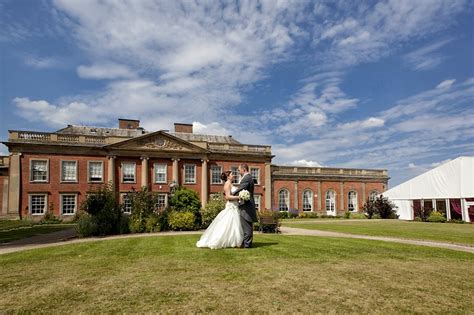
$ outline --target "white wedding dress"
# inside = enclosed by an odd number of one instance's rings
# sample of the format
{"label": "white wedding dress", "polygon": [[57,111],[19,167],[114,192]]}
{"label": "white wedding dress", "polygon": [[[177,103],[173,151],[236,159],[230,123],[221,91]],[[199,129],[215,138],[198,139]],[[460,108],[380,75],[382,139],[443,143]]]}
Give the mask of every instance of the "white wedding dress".
{"label": "white wedding dress", "polygon": [[[196,244],[197,247],[207,247],[213,249],[232,247],[240,247],[243,241],[243,232],[240,220],[240,214],[237,201],[227,201],[225,208],[215,218]],[[231,192],[235,191],[236,187],[232,187]]]}

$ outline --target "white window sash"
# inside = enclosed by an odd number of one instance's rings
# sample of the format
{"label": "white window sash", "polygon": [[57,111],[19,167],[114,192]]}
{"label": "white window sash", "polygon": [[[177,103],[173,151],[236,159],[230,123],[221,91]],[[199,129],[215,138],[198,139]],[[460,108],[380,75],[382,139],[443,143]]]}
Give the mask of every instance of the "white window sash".
{"label": "white window sash", "polygon": [[[29,211],[31,215],[44,215],[46,212],[48,202],[46,194],[33,194],[29,195]],[[36,212],[38,211],[33,212],[34,205],[33,204],[34,199],[36,199],[36,197],[44,199],[43,200],[43,208],[41,212]],[[37,203],[36,206],[40,204],[38,203]]]}
{"label": "white window sash", "polygon": [[162,163],[155,163],[154,165],[154,169],[155,183],[166,183],[167,181],[167,165]]}
{"label": "white window sash", "polygon": [[77,180],[77,161],[70,161],[64,160],[66,161],[61,161],[61,181],[64,182],[76,182]]}
{"label": "white window sash", "polygon": [[91,182],[103,182],[103,162],[101,161],[89,161],[88,166],[88,181]]}
{"label": "white window sash", "polygon": [[[184,183],[187,184],[195,184],[196,182],[196,165],[192,164],[185,164],[184,167]],[[192,173],[192,178],[191,176]]]}
{"label": "white window sash", "polygon": [[[47,182],[49,179],[49,160],[33,159],[31,160],[30,161],[30,181],[33,182]],[[35,172],[44,172],[44,175],[41,175]],[[42,177],[38,179],[35,177],[40,177],[41,176]]]}
{"label": "white window sash", "polygon": [[[65,215],[65,216],[69,215],[73,215],[76,213],[77,209],[77,195],[75,194],[61,194],[61,215]],[[65,212],[65,206],[69,206],[72,205],[70,202],[73,200],[73,207],[74,205],[72,212]],[[67,198],[67,200],[64,199]],[[66,200],[66,204],[65,202]]]}
{"label": "white window sash", "polygon": [[122,163],[122,182],[125,183],[135,183],[136,179],[136,163],[130,162],[126,162]]}

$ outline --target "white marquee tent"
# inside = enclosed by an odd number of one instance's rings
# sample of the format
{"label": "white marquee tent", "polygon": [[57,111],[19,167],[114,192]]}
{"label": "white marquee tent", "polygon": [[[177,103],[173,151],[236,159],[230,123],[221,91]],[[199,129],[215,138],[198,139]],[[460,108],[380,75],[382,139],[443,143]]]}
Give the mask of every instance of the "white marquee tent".
{"label": "white marquee tent", "polygon": [[413,221],[417,207],[431,205],[431,209],[445,211],[448,221],[456,216],[468,222],[474,221],[474,157],[469,157],[463,156],[443,164],[395,187],[383,193],[383,197],[387,197],[398,206],[397,211],[400,219]]}

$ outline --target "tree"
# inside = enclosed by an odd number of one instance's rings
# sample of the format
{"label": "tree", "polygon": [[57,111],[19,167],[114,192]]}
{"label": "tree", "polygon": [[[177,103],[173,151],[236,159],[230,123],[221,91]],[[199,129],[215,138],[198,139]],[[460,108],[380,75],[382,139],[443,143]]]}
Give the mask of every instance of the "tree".
{"label": "tree", "polygon": [[385,219],[395,219],[399,217],[396,213],[396,206],[390,201],[381,195],[373,199],[368,199],[363,208],[369,219],[376,215],[380,216],[380,218]]}

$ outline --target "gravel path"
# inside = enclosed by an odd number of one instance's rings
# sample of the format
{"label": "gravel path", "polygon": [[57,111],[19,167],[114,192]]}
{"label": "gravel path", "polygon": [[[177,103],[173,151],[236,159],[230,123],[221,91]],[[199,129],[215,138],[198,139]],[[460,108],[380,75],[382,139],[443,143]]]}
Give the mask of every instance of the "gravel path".
{"label": "gravel path", "polygon": [[406,239],[389,237],[384,237],[361,235],[351,234],[345,233],[316,230],[303,229],[299,228],[294,228],[283,226],[280,229],[283,235],[302,235],[311,236],[330,237],[349,238],[370,240],[374,240],[407,244],[415,245],[419,245],[432,247],[443,248],[467,252],[474,253],[474,247],[467,245],[462,245],[431,241],[426,241]]}
{"label": "gravel path", "polygon": [[[148,233],[119,235],[115,236],[85,238],[81,239],[76,237],[74,229],[65,230],[36,236],[7,243],[0,244],[0,255],[32,249],[91,242],[118,239],[146,237],[177,236],[175,235],[197,235],[202,234],[202,231],[176,232],[170,232]],[[282,235],[293,235],[312,236],[329,237],[348,238],[374,240],[415,245],[419,245],[432,247],[449,249],[467,252],[474,253],[474,247],[466,245],[460,245],[440,242],[415,240],[386,237],[359,235],[344,233],[286,227],[282,225],[281,229]]]}

